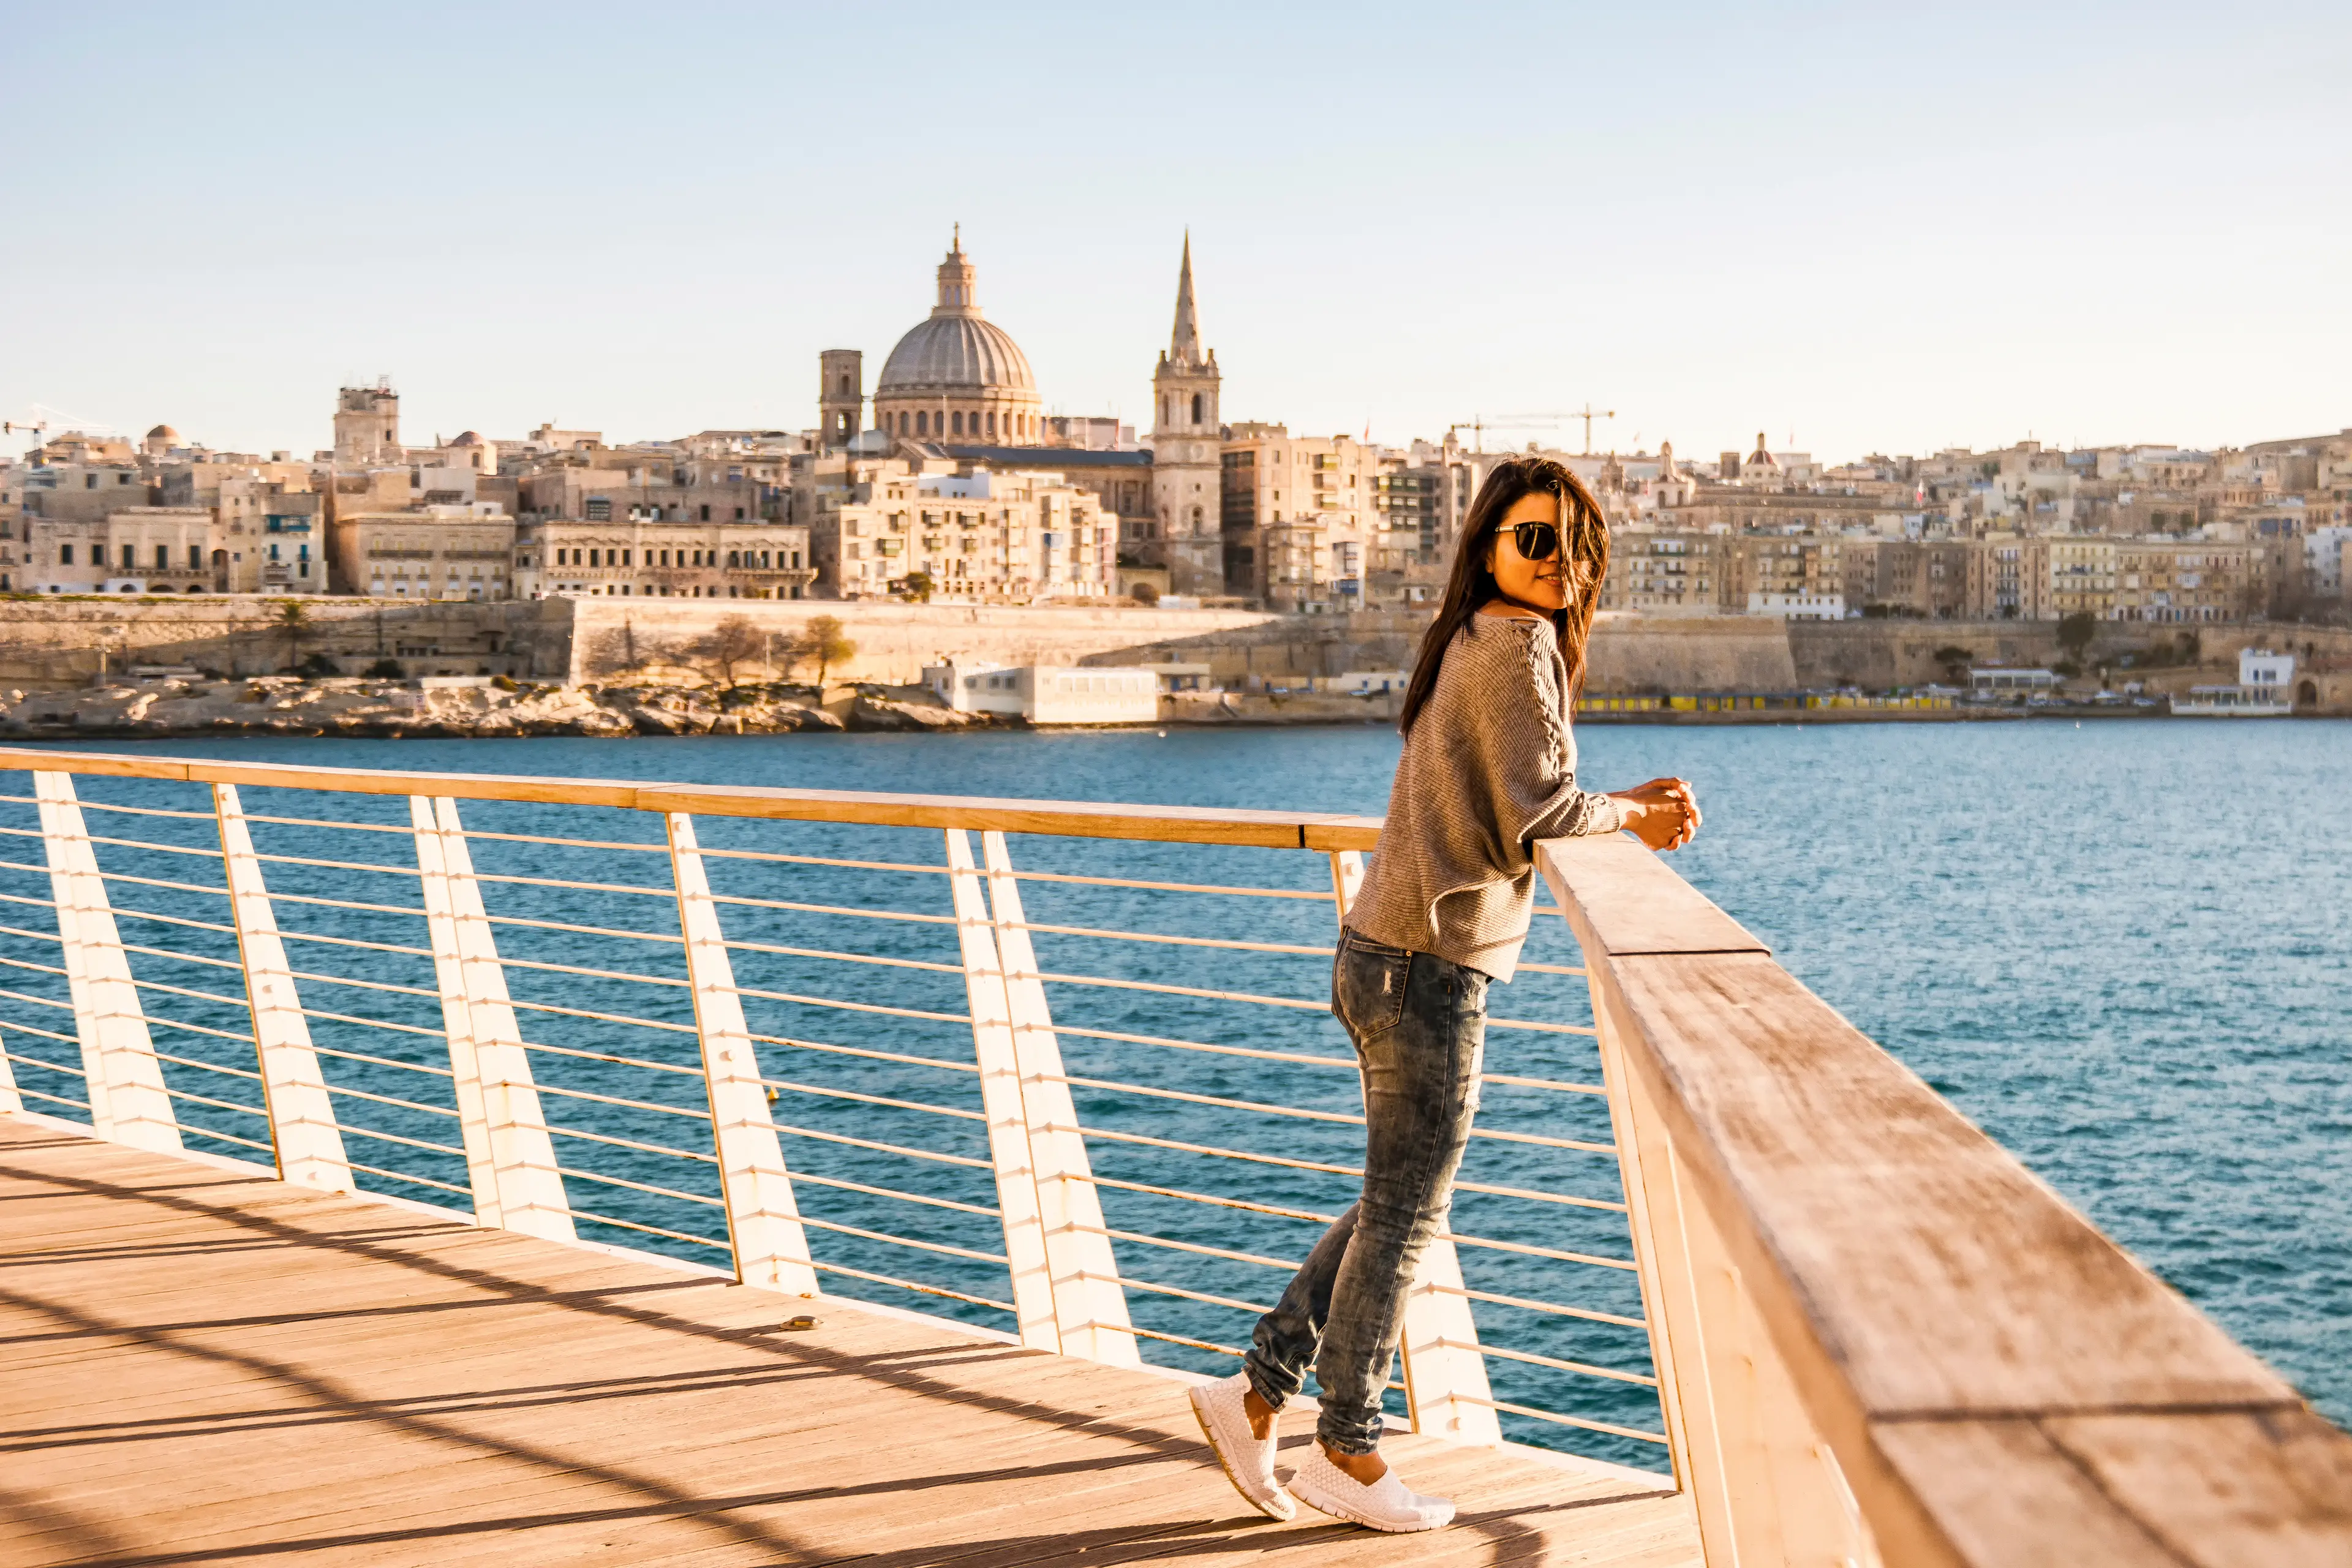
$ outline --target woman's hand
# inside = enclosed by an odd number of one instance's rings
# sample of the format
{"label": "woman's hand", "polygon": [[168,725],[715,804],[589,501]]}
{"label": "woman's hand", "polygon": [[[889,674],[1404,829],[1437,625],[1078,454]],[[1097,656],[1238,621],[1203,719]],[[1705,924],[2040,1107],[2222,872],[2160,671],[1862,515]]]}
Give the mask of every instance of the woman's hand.
{"label": "woman's hand", "polygon": [[1669,852],[1688,843],[1701,824],[1701,816],[1690,782],[1677,778],[1659,778],[1611,796],[1621,803],[1624,817],[1623,826],[1654,850]]}

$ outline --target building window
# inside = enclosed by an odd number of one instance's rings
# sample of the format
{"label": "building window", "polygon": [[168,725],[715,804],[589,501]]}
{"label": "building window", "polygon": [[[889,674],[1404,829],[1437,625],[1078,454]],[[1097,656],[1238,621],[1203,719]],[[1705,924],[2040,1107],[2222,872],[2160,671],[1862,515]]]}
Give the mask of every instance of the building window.
{"label": "building window", "polygon": [[69,543],[59,546],[59,564],[68,566],[74,564],[74,546]]}
{"label": "building window", "polygon": [[706,522],[709,521],[711,517],[711,510],[709,504],[702,504],[699,509],[699,521]]}
{"label": "building window", "polygon": [[963,413],[960,410],[954,412],[951,416],[951,427],[954,434],[962,435],[964,428],[964,419]]}
{"label": "building window", "polygon": [[1192,422],[1196,426],[1203,421],[1204,401],[1201,394],[1195,393],[1192,398]]}
{"label": "building window", "polygon": [[607,521],[611,520],[611,503],[608,498],[595,497],[587,500],[585,506],[586,521]]}
{"label": "building window", "polygon": [[160,543],[154,546],[155,566],[158,571],[166,571],[170,570],[169,558],[169,547]]}

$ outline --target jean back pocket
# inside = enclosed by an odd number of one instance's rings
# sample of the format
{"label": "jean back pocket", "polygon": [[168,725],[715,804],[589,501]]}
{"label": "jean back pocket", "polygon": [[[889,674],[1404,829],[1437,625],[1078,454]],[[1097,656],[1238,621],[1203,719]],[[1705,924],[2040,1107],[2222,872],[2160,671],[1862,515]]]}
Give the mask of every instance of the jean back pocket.
{"label": "jean back pocket", "polygon": [[1360,938],[1351,931],[1344,931],[1335,958],[1332,1011],[1358,1042],[1398,1024],[1403,1014],[1412,953]]}

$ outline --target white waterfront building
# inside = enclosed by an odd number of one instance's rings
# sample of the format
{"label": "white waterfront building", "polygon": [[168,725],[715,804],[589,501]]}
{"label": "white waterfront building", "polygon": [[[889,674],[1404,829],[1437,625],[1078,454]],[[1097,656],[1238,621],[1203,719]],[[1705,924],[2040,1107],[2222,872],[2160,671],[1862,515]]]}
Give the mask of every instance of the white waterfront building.
{"label": "white waterfront building", "polygon": [[1160,675],[1151,668],[1121,667],[1003,667],[990,663],[950,660],[923,668],[922,682],[956,711],[1016,715],[1034,724],[1142,724],[1159,718]]}
{"label": "white waterfront building", "polygon": [[2240,681],[2235,685],[2193,686],[2188,698],[2173,697],[2170,710],[2178,716],[2284,717],[2294,712],[2293,684],[2297,663],[2293,655],[2251,647],[2240,650]]}

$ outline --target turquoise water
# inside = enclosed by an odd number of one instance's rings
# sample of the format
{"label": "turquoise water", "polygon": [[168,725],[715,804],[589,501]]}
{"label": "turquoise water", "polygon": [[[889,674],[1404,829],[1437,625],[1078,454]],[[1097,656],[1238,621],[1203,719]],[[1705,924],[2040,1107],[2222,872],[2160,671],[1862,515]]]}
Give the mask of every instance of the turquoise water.
{"label": "turquoise water", "polygon": [[[1707,827],[1675,867],[1772,945],[1780,961],[2342,1422],[2352,1417],[2352,990],[2344,957],[2352,931],[2352,724],[2114,721],[1983,726],[1589,728],[1580,735],[1587,783],[1612,788],[1672,771],[1698,782]],[[993,1200],[985,1170],[890,1151],[983,1157],[951,927],[772,906],[944,914],[937,875],[719,859],[718,884],[730,938],[793,950],[737,955],[755,1032],[919,1060],[762,1047],[763,1069],[812,1089],[779,1102],[796,1171],[982,1208]],[[355,765],[1369,812],[1383,806],[1397,740],[1373,729],[496,742],[264,741],[157,744],[154,751]],[[661,855],[475,841],[482,871],[647,888],[646,896],[488,882],[490,913],[541,923],[500,929],[503,955],[555,967],[510,974],[533,1042],[685,1068],[695,1060],[685,994],[601,975],[679,976],[675,944],[570,930],[675,931]],[[1232,1146],[1346,1165],[1356,1129],[1077,1087],[1094,1152],[1111,1226],[1224,1250],[1296,1258],[1314,1224],[1174,1202],[1132,1187],[1163,1186],[1327,1214],[1347,1201],[1344,1177],[1171,1152],[1167,1142]],[[1355,1107],[1351,1074],[1102,1037],[1143,1035],[1344,1056],[1339,1027],[1321,1015],[1126,989],[1055,985],[1072,1074],[1346,1114]],[[304,984],[320,1045],[379,1060],[329,1059],[330,1081],[425,1107],[447,1102],[446,1081],[393,1065],[436,1060],[431,965],[418,956],[298,943],[298,964],[414,993]],[[576,1207],[669,1233],[588,1225],[583,1234],[717,1261],[693,1237],[721,1236],[707,1168],[605,1142],[559,1140]],[[1033,921],[1306,944],[1329,941],[1328,905],[1028,883]],[[1320,1000],[1326,962],[1310,957],[1038,936],[1046,970]],[[1313,890],[1328,885],[1318,857],[1014,838],[1024,868]],[[416,944],[415,884],[390,873],[271,863],[281,923],[346,942]],[[1465,1193],[1456,1228],[1496,1240],[1624,1257],[1622,1215]],[[703,821],[705,845],[936,866],[936,832]],[[952,1247],[993,1250],[993,1220],[811,1182],[798,1194],[812,1217]],[[1639,1331],[1481,1303],[1481,1335],[1538,1354],[1645,1372]],[[1630,1276],[1465,1249],[1473,1288],[1633,1315]],[[979,1298],[1003,1296],[1001,1267],[819,1228],[819,1259]],[[351,1097],[339,1109],[385,1139],[351,1142],[354,1160],[462,1187],[463,1162],[415,1143],[455,1138],[425,1112]],[[1655,1429],[1648,1390],[1496,1362],[1498,1395],[1613,1425]],[[1611,1162],[1570,1152],[1486,1142],[1465,1166],[1475,1180],[1615,1199]],[[1198,1294],[1270,1301],[1281,1276],[1254,1264],[1118,1242],[1122,1274]],[[467,827],[657,846],[659,823],[635,814],[467,805]],[[694,1077],[550,1054],[535,1061],[541,1082],[691,1110]],[[1483,1125],[1605,1142],[1607,1117],[1595,1100],[1496,1088]],[[550,1121],[605,1138],[698,1148],[689,1119],[551,1095]],[[266,854],[411,866],[404,837],[260,824]],[[1488,1069],[1587,1082],[1596,1072],[1582,1037],[1522,1031],[1491,1037]],[[1135,1321],[1171,1335],[1240,1343],[1244,1310],[1136,1289]],[[247,791],[248,811],[404,826],[404,802]],[[1501,1016],[1586,1022],[1579,982],[1532,975],[1496,995]],[[1654,1467],[1654,1446],[1511,1418],[1511,1435]],[[194,858],[100,846],[105,868],[200,888],[218,879]],[[841,1274],[826,1287],[1004,1327],[999,1310]],[[84,780],[83,798],[181,810],[207,805],[193,787]],[[234,956],[214,932],[125,920],[126,940],[193,955]],[[93,832],[203,844],[202,821],[92,814]],[[126,883],[117,905],[193,919],[209,895]],[[235,1032],[233,1009],[157,990],[150,1015]],[[192,1060],[238,1061],[232,1043],[159,1027]],[[171,1067],[173,1086],[255,1104],[242,1085]],[[806,954],[843,950],[950,967],[858,968]],[[251,1136],[249,1120],[186,1101],[189,1123]],[[1151,1358],[1214,1369],[1223,1357],[1153,1341]],[[18,1063],[21,1085],[71,1095],[72,1079]],[[1573,963],[1563,932],[1539,930],[1529,956]],[[826,1009],[824,997],[885,1001],[914,1016]],[[373,1175],[368,1185],[454,1204],[452,1194]],[[38,894],[44,879],[25,869],[0,876],[0,893]],[[299,904],[304,895],[376,902],[385,913]],[[0,1002],[0,1028],[57,1017]],[[24,997],[63,994],[37,972],[12,983]],[[140,977],[199,984],[134,953]],[[38,1056],[58,1047],[16,1031],[9,1048]],[[31,826],[21,805],[0,807],[0,826]]]}

